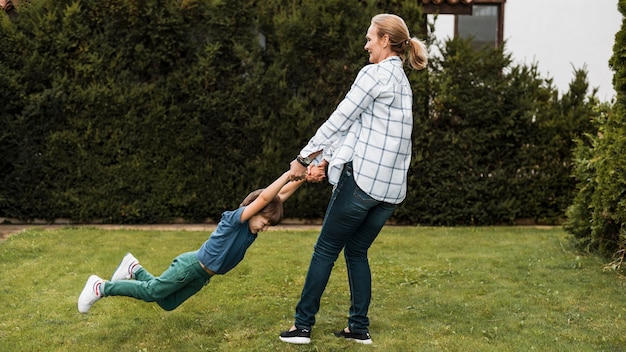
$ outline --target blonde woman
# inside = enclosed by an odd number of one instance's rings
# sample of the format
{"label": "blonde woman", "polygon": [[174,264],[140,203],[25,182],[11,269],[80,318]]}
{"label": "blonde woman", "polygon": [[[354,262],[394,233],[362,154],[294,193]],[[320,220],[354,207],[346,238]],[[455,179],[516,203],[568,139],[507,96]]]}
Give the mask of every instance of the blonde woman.
{"label": "blonde woman", "polygon": [[323,293],[338,255],[343,249],[347,268],[351,297],[347,327],[334,333],[338,337],[364,344],[371,344],[368,313],[371,296],[371,274],[367,254],[369,248],[390,216],[406,196],[407,174],[410,163],[412,144],[411,139],[413,124],[411,88],[403,67],[405,59],[417,71],[427,66],[427,52],[424,44],[416,38],[412,38],[403,19],[393,14],[380,14],[373,17],[366,35],[365,49],[369,54],[370,64],[361,69],[345,98],[292,162],[290,171],[293,178],[303,177],[314,156],[321,152],[324,159],[319,165],[328,167],[328,181],[335,186],[312,257],[299,302],[296,307],[294,326],[280,334],[280,339],[287,343],[308,344]]}

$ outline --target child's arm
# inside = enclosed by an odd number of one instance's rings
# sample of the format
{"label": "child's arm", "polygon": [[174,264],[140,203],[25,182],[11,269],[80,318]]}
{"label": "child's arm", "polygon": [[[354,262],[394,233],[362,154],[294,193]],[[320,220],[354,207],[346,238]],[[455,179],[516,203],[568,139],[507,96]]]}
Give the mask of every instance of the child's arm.
{"label": "child's arm", "polygon": [[283,203],[284,202],[305,182],[305,179],[299,179],[301,180],[287,182],[287,184],[283,186],[278,195]]}
{"label": "child's arm", "polygon": [[285,172],[277,179],[271,184],[264,189],[258,197],[243,210],[240,220],[242,221],[246,221],[256,214],[261,210],[268,204],[276,197],[283,187],[289,180],[290,176],[290,172]]}

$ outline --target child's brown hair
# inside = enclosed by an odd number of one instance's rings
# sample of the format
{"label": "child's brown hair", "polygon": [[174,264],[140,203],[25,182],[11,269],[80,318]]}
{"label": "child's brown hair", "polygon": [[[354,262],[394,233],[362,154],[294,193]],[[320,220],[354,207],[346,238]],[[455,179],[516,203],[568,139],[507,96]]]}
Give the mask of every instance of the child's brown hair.
{"label": "child's brown hair", "polygon": [[[283,203],[279,197],[275,196],[273,200],[271,201],[262,209],[255,215],[261,215],[267,218],[271,226],[277,225],[282,221],[283,217]],[[252,192],[244,199],[240,205],[240,207],[246,206],[253,202],[261,193],[265,189],[259,189]]]}

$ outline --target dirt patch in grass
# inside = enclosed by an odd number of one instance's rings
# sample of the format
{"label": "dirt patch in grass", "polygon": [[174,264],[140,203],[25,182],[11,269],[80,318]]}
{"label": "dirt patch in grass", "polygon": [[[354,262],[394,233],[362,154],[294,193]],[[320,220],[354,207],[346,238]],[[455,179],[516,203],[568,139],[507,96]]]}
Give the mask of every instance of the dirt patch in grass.
{"label": "dirt patch in grass", "polygon": [[[210,232],[214,230],[216,225],[212,223],[194,224],[158,224],[136,225],[100,224],[30,224],[0,224],[0,242],[13,234],[18,233],[27,229],[43,229],[41,230],[57,229],[65,227],[79,227],[100,228],[106,230],[128,229],[147,230],[170,231],[203,231]],[[321,220],[317,221],[310,221],[286,220],[281,225],[269,228],[269,230],[287,230],[291,229],[296,230],[318,230],[321,225]]]}

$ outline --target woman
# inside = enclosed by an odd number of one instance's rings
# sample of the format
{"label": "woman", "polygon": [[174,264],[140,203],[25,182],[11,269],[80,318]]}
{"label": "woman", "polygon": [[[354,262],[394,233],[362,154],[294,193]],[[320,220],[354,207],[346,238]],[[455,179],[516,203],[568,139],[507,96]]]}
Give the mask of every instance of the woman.
{"label": "woman", "polygon": [[411,67],[418,70],[425,69],[427,62],[427,54],[424,44],[416,38],[411,38],[404,20],[393,14],[380,14],[373,17],[366,36],[365,50],[369,52],[370,64],[362,68],[346,96],[291,164],[290,170],[292,178],[304,177],[316,153],[323,152],[322,166],[328,166],[328,179],[334,188],[314,251],[296,311],[294,325],[287,331],[281,332],[280,339],[286,343],[310,344],[310,333],[333,266],[340,252],[344,251],[351,296],[348,325],[345,329],[335,332],[335,336],[365,344],[371,344],[368,314],[371,296],[371,273],[367,256],[367,251],[392,213],[406,196],[407,176],[411,156],[412,112],[412,90],[403,68],[404,59],[408,58]]}

